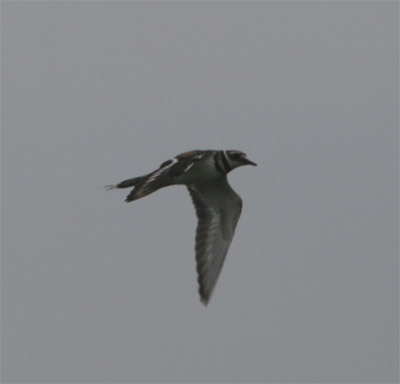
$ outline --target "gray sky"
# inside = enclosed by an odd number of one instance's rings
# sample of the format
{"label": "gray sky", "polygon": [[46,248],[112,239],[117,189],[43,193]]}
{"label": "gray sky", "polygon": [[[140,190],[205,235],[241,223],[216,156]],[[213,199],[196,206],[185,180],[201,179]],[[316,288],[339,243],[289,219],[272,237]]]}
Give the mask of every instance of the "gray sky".
{"label": "gray sky", "polygon": [[[398,382],[398,56],[399,3],[389,2],[1,2],[2,189],[2,297],[2,382],[101,382],[108,383],[133,382]],[[243,213],[210,305],[204,309],[198,298],[194,254],[195,212],[185,187],[170,187],[128,205],[123,201],[128,191],[104,192],[103,186],[152,171],[164,161],[185,150],[210,148],[243,150],[259,167],[243,167],[229,174],[230,183],[244,201]]]}

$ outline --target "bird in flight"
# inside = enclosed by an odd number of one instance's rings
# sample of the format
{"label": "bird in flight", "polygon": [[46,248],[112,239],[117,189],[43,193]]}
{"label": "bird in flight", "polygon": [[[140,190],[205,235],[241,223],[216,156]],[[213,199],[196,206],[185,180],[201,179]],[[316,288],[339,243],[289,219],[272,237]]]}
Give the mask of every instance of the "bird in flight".
{"label": "bird in flight", "polygon": [[124,201],[130,202],[150,194],[164,187],[172,185],[186,185],[193,201],[198,219],[195,244],[196,262],[200,297],[203,304],[207,306],[220,273],[238,221],[241,213],[242,201],[240,197],[230,186],[227,179],[227,174],[235,168],[245,165],[258,165],[246,158],[246,154],[237,150],[193,150],[179,155],[161,164],[158,169],[146,175],[128,179],[117,184],[106,186],[105,189],[125,188],[134,187]]}

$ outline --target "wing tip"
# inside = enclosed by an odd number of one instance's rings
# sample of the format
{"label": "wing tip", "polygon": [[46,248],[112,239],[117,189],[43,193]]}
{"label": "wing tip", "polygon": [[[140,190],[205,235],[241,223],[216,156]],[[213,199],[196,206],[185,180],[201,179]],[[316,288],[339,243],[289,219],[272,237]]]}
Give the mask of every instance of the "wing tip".
{"label": "wing tip", "polygon": [[207,307],[209,301],[209,297],[201,296],[200,299],[201,303],[206,307]]}

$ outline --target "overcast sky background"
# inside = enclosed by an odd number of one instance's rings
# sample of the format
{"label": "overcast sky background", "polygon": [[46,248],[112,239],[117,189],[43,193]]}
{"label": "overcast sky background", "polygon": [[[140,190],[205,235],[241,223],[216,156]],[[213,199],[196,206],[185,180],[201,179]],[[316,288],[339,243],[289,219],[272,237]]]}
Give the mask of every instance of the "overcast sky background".
{"label": "overcast sky background", "polygon": [[[2,184],[1,342],[3,383],[166,382],[321,382],[398,382],[398,200],[399,2],[61,2],[1,2]],[[185,187],[170,187],[129,205],[123,202],[128,190],[105,192],[102,186],[150,172],[172,156],[190,149],[242,149],[259,167],[243,167],[229,174],[230,183],[244,201],[242,216],[213,297],[206,309],[198,299],[194,254],[195,212]]]}

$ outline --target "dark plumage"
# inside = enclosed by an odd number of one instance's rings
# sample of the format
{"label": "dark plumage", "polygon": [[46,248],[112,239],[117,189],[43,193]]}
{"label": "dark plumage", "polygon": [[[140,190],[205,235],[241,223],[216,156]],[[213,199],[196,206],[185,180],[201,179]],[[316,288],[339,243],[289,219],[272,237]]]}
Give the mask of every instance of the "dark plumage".
{"label": "dark plumage", "polygon": [[232,170],[243,165],[257,165],[249,160],[243,152],[235,150],[226,151],[206,150],[208,151],[196,150],[183,153],[161,164],[158,169],[146,175],[129,179],[105,188],[109,189],[134,187],[127,197],[126,202],[134,201],[166,186],[179,184],[186,185],[192,198],[196,211],[198,222],[196,233],[196,244],[195,248],[200,297],[202,302],[206,305],[210,298],[218,278],[235,231],[236,226],[240,216],[242,207],[242,200],[230,186],[227,180],[227,174]]}

